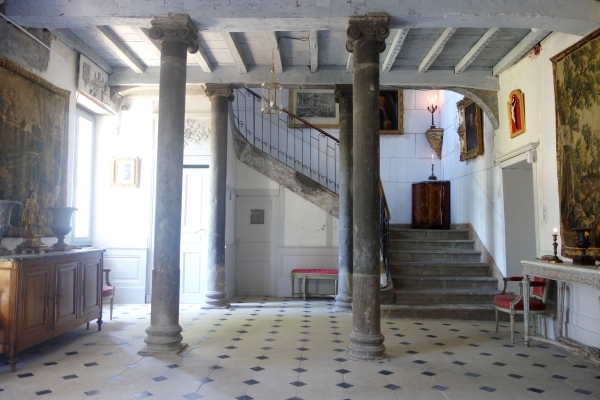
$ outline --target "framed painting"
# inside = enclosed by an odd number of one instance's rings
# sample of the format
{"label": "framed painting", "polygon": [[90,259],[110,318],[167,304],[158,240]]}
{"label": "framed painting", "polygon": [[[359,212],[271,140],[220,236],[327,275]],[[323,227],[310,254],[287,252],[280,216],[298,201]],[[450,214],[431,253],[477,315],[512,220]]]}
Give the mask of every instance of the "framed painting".
{"label": "framed painting", "polygon": [[[339,129],[339,107],[335,100],[334,91],[325,89],[289,89],[289,101],[288,106],[291,112],[310,123],[318,127],[322,128]],[[296,119],[288,117],[288,126],[291,128],[298,128],[304,126],[304,124],[295,123]]]}
{"label": "framed painting", "polygon": [[380,135],[388,135],[403,134],[403,90],[381,90],[379,93],[379,105],[380,127]]}
{"label": "framed painting", "polygon": [[591,245],[585,253],[600,261],[600,95],[600,29],[596,31],[550,59],[553,63],[556,117],[557,158],[560,210],[560,231],[562,246],[561,255],[571,258],[580,253],[576,245],[576,233],[572,228],[591,228]]}
{"label": "framed painting", "polygon": [[510,137],[513,138],[525,132],[526,131],[525,116],[525,110],[524,95],[521,90],[516,89],[510,93],[509,98],[507,105],[508,111],[508,118],[510,134]]}
{"label": "framed painting", "polygon": [[[70,92],[57,87],[6,59],[0,57],[0,199],[20,201],[23,205],[31,190],[35,192],[39,211],[37,217],[41,220],[46,220],[46,207],[59,206],[66,206],[67,198],[68,120]],[[11,223],[13,227],[7,236],[21,236],[23,207],[14,207],[11,217]]]}
{"label": "framed painting", "polygon": [[138,187],[139,183],[139,158],[135,157],[113,157],[111,161],[111,186],[118,187]]}
{"label": "framed painting", "polygon": [[457,103],[459,114],[459,125],[458,132],[460,140],[461,149],[460,154],[460,161],[464,161],[475,158],[484,153],[483,140],[483,116],[481,108],[470,99],[465,98]]}

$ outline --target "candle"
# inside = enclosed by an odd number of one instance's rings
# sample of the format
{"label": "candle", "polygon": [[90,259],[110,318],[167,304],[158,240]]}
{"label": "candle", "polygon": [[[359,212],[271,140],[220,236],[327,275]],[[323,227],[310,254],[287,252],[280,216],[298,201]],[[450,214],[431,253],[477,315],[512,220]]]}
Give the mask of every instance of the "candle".
{"label": "candle", "polygon": [[553,231],[554,234],[557,234],[558,229],[556,228],[554,228]]}
{"label": "candle", "polygon": [[433,164],[433,159],[434,155],[432,153],[431,160],[432,158],[432,162]]}

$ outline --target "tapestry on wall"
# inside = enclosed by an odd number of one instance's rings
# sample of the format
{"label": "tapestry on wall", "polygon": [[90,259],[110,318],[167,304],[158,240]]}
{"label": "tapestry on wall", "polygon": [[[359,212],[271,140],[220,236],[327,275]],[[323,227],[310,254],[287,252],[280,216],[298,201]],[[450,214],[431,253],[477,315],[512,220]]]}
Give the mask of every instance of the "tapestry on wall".
{"label": "tapestry on wall", "polygon": [[[43,224],[47,207],[66,205],[67,152],[68,130],[69,92],[55,86],[6,59],[0,57],[0,199],[24,202],[32,190],[35,192],[39,213],[39,225]],[[20,236],[23,207],[14,207],[11,220],[12,229],[8,236]]]}
{"label": "tapestry on wall", "polygon": [[600,260],[600,29],[593,33],[551,59],[553,63],[555,87],[557,135],[557,158],[561,220],[562,255],[571,258],[581,252],[576,246],[576,235],[572,228],[582,227],[592,228],[591,237],[592,244],[586,253]]}

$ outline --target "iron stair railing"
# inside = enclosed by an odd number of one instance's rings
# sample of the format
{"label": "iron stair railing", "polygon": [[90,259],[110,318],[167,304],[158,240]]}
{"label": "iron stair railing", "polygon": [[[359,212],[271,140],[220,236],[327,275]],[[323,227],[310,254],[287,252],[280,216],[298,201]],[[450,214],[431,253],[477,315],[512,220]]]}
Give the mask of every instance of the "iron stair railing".
{"label": "iron stair railing", "polygon": [[[235,89],[236,93],[233,105],[233,118],[240,133],[253,146],[318,183],[337,194],[339,190],[339,139],[317,127],[286,109],[282,109],[283,114],[260,114],[260,106],[261,96],[249,89]],[[385,267],[385,280],[381,286],[386,286],[390,283],[389,260],[389,222],[391,218],[381,179],[379,183],[380,193],[380,245],[382,261]]]}

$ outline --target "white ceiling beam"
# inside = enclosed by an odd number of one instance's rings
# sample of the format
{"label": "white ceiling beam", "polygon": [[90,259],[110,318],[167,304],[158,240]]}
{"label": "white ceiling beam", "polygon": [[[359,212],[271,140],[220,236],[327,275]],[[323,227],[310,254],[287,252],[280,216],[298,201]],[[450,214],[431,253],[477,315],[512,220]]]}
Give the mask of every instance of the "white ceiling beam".
{"label": "white ceiling beam", "polygon": [[398,29],[390,45],[382,66],[382,72],[389,72],[397,56],[401,49],[409,31],[409,29]]}
{"label": "white ceiling beam", "polygon": [[244,74],[248,72],[247,64],[240,45],[234,32],[222,32],[222,36],[232,56],[238,71],[239,72]]}
{"label": "white ceiling beam", "polygon": [[353,53],[349,53],[346,65],[346,72],[349,73],[353,72]]}
{"label": "white ceiling beam", "polygon": [[497,76],[504,71],[509,68],[517,62],[538,43],[552,31],[545,30],[533,30],[527,35],[511,50],[493,67],[493,75]]}
{"label": "white ceiling beam", "polygon": [[309,48],[310,62],[311,72],[316,73],[318,70],[318,31],[312,29],[309,33]]}
{"label": "white ceiling beam", "polygon": [[112,66],[105,61],[105,60],[86,44],[68,29],[64,28],[59,29],[50,29],[50,32],[69,47],[83,54],[96,64],[103,70],[109,74],[112,74],[113,70]]}
{"label": "white ceiling beam", "polygon": [[156,41],[150,38],[149,33],[149,28],[142,28],[135,26],[130,27],[133,31],[148,48],[150,50],[160,59],[161,53],[161,45]]}
{"label": "white ceiling beam", "polygon": [[497,28],[490,28],[477,42],[466,54],[459,62],[455,67],[455,73],[459,74],[464,72],[471,64],[477,57],[484,48],[498,35],[499,29]]}
{"label": "white ceiling beam", "polygon": [[105,43],[133,70],[137,73],[141,74],[145,72],[146,66],[141,63],[120,41],[111,31],[108,26],[97,26],[89,28],[92,30],[97,30],[105,39]]}
{"label": "white ceiling beam", "polygon": [[203,71],[207,73],[211,73],[213,71],[213,67],[211,62],[203,48],[200,45],[199,48],[197,52],[189,55],[190,56],[195,58],[195,59],[199,64]]}
{"label": "white ceiling beam", "polygon": [[419,66],[417,70],[421,73],[426,72],[436,59],[442,51],[445,45],[455,32],[458,28],[446,28],[434,44]]}
{"label": "white ceiling beam", "polygon": [[281,74],[283,70],[282,60],[278,43],[278,37],[277,32],[271,31],[266,31],[265,33],[267,40],[270,44],[273,50],[272,57],[273,57],[274,65],[276,73]]}
{"label": "white ceiling beam", "polygon": [[220,31],[268,31],[347,30],[349,15],[364,15],[368,12],[387,12],[390,17],[389,29],[396,29],[409,26],[413,28],[442,28],[453,27],[476,28],[518,28],[523,29],[552,27],[554,31],[582,36],[600,27],[597,1],[533,0],[476,1],[470,0],[441,1],[437,0],[404,1],[392,0],[331,1],[331,7],[298,6],[301,2],[285,0],[275,2],[266,0],[238,1],[210,0],[195,1],[185,0],[119,1],[61,0],[44,1],[26,0],[6,0],[5,14],[23,26],[31,27],[54,28],[82,27],[94,25],[133,25],[148,27],[153,16],[166,14],[179,4],[184,4],[185,11],[201,30]]}
{"label": "white ceiling beam", "polygon": [[[454,74],[454,70],[431,70],[426,74],[422,74],[416,70],[393,70],[380,76],[380,86],[387,86],[401,88],[421,88],[426,89],[458,87],[462,87],[495,91],[499,91],[498,77],[490,75],[490,71],[468,71],[462,74]],[[211,83],[232,82],[239,84],[259,85],[264,82],[270,67],[265,65],[252,68],[247,74],[239,74],[235,66],[221,66],[215,69],[211,74],[203,72],[199,66],[187,66],[187,85]],[[305,66],[287,66],[285,72],[279,76],[279,82],[287,86],[318,85],[331,86],[335,83],[340,84],[352,84],[353,74],[347,74],[344,67],[330,67],[322,66],[317,74],[311,73]],[[137,74],[126,68],[117,69],[117,73],[111,75],[109,79],[109,85],[158,85],[160,73],[160,67],[148,67],[145,74]]]}

